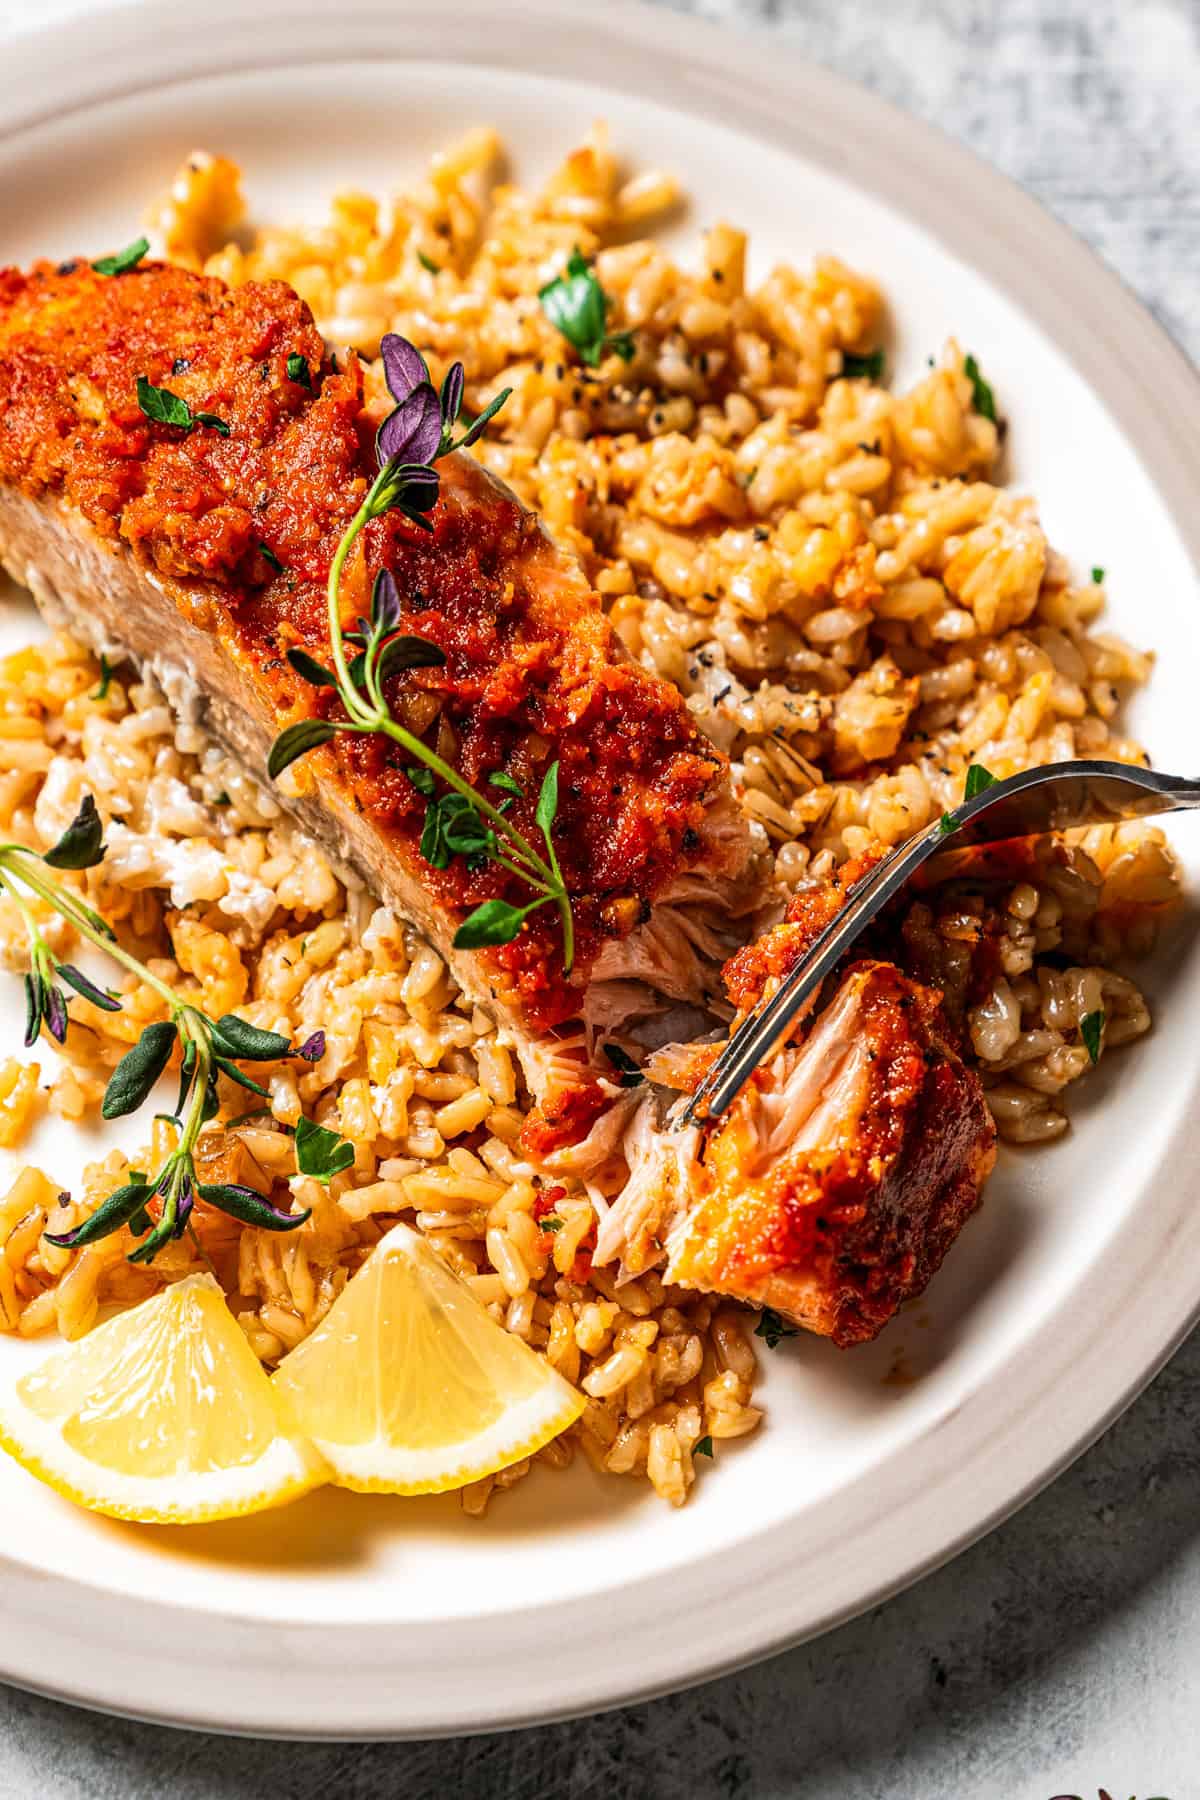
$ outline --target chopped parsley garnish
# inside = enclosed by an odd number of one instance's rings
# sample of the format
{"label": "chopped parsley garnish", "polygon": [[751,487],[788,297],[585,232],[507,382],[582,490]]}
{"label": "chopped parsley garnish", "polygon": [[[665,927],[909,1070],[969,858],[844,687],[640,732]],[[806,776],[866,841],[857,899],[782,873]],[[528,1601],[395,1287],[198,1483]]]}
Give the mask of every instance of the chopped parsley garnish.
{"label": "chopped parsley garnish", "polygon": [[867,354],[859,355],[848,352],[843,352],[843,377],[847,379],[865,379],[875,382],[881,381],[885,367],[885,352],[879,348]]}
{"label": "chopped parsley garnish", "polygon": [[[997,783],[998,778],[981,764],[971,764],[967,771],[964,787],[964,802],[971,800]],[[951,812],[944,812],[939,821],[938,834],[943,837],[951,835],[958,830],[959,825]]]}
{"label": "chopped parsley garnish", "polygon": [[964,800],[968,801],[997,784],[997,779],[984,765],[972,763],[968,768],[965,780]]}
{"label": "chopped parsley garnish", "polygon": [[620,1045],[607,1041],[603,1046],[604,1054],[618,1075],[618,1085],[624,1088],[632,1088],[644,1084],[645,1078],[639,1066]]}
{"label": "chopped parsley garnish", "polygon": [[312,392],[313,386],[310,368],[307,359],[298,353],[290,353],[286,360],[286,373],[289,380]]}
{"label": "chopped parsley garnish", "polygon": [[969,353],[964,360],[964,371],[972,385],[974,409],[983,417],[994,423],[998,422],[993,390],[982,375],[975,357]]}
{"label": "chopped parsley garnish", "polygon": [[97,701],[106,699],[110,688],[114,670],[106,655],[101,652],[100,659],[100,680],[97,689],[89,696]]}
{"label": "chopped parsley garnish", "polygon": [[711,1435],[705,1435],[695,1444],[693,1452],[693,1456],[704,1456],[710,1459],[714,1459],[713,1441]]}
{"label": "chopped parsley garnish", "polygon": [[538,1221],[541,1231],[554,1235],[562,1229],[565,1222],[562,1218],[555,1214],[547,1214]]}
{"label": "chopped parsley garnish", "polygon": [[770,1308],[765,1308],[753,1334],[764,1340],[769,1349],[775,1349],[783,1339],[799,1335],[798,1328],[787,1323],[778,1312]]}
{"label": "chopped parsley garnish", "polygon": [[1098,1063],[1101,1052],[1103,1031],[1106,1020],[1106,1013],[1103,1009],[1090,1012],[1083,1017],[1080,1023],[1080,1033],[1091,1063],[1094,1067]]}
{"label": "chopped parsley garnish", "polygon": [[1106,572],[1104,566],[1093,566],[1091,570],[1091,580],[1093,584],[1099,585],[1104,583]]}
{"label": "chopped parsley garnish", "polygon": [[431,274],[436,275],[440,272],[440,265],[435,262],[426,254],[422,251],[418,250],[417,255],[417,260],[424,269]]}
{"label": "chopped parsley garnish", "polygon": [[117,253],[97,259],[91,265],[94,271],[105,276],[117,276],[130,271],[137,267],[150,249],[149,240],[143,236],[133,242]]}
{"label": "chopped parsley garnish", "polygon": [[609,299],[588,261],[576,245],[568,261],[565,273],[545,285],[538,293],[542,308],[551,322],[579,353],[583,361],[590,366],[598,365],[605,350],[611,350],[627,362],[635,355],[634,341],[630,333],[607,334]]}
{"label": "chopped parsley garnish", "polygon": [[332,1178],[352,1166],[355,1154],[353,1145],[334,1132],[304,1117],[297,1122],[295,1137],[297,1167],[300,1173],[327,1185]]}
{"label": "chopped parsley garnish", "polygon": [[167,389],[154,386],[144,375],[138,375],[137,380],[137,400],[141,411],[150,421],[178,427],[189,433],[197,425],[207,426],[227,438],[230,434],[230,425],[216,415],[202,411],[193,412],[186,400]]}

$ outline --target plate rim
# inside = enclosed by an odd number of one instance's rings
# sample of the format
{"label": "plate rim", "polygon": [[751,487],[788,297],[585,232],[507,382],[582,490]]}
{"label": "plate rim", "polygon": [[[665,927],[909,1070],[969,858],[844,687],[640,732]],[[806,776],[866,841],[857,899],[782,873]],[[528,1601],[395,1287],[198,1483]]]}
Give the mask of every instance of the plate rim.
{"label": "plate rim", "polygon": [[[1190,1183],[1178,1181],[1130,1246],[1127,1219],[1095,1260],[1099,1302],[1065,1349],[1044,1319],[1005,1362],[1009,1390],[985,1430],[975,1418],[981,1395],[934,1424],[950,1469],[938,1490],[939,1523],[931,1527],[912,1482],[894,1481],[889,1531],[905,1545],[899,1565],[866,1581],[845,1552],[832,1558],[821,1601],[804,1612],[777,1577],[795,1521],[770,1526],[741,1550],[737,1585],[703,1597],[717,1617],[673,1650],[658,1646],[664,1612],[699,1613],[695,1595],[681,1605],[669,1570],[620,1591],[621,1627],[640,1647],[640,1661],[615,1673],[600,1651],[613,1614],[578,1653],[542,1661],[538,1703],[516,1671],[536,1662],[547,1608],[518,1609],[469,1626],[486,1637],[505,1627],[508,1691],[462,1701],[427,1686],[407,1716],[397,1720],[397,1665],[387,1628],[188,1614],[191,1688],[170,1682],[171,1706],[128,1708],[121,1692],[153,1693],[183,1615],[166,1601],[124,1600],[120,1643],[83,1631],[84,1596],[111,1606],[109,1594],[74,1578],[48,1576],[3,1554],[10,1618],[22,1618],[24,1641],[0,1648],[0,1678],[62,1700],[162,1723],[299,1739],[414,1738],[515,1727],[607,1709],[707,1681],[819,1634],[897,1593],[975,1542],[1049,1483],[1099,1436],[1158,1372],[1200,1316],[1200,1294],[1188,1271],[1200,1267],[1200,1215],[1186,1204]],[[260,0],[250,18],[240,0],[209,0],[200,34],[193,0],[140,0],[38,28],[10,40],[0,108],[0,144],[45,123],[154,84],[327,59],[360,60],[374,48],[398,60],[456,60],[578,80],[638,52],[624,72],[637,91],[696,116],[720,99],[740,128],[869,190],[970,263],[1060,351],[1101,398],[1140,460],[1194,565],[1200,564],[1200,526],[1184,504],[1200,477],[1200,375],[1148,309],[1094,251],[1010,179],[940,131],[758,32],[739,32],[620,0],[585,18],[570,0],[505,0],[506,38],[497,44],[492,0],[444,0],[433,21],[417,0],[348,0],[333,13],[321,0]],[[844,1538],[880,1531],[871,1473],[839,1493]],[[352,1642],[377,1671],[377,1692],[350,1706],[337,1686],[322,1692],[331,1665],[347,1668]],[[473,1666],[460,1641],[465,1620],[423,1626],[423,1648],[449,1668]],[[1105,1333],[1109,1309],[1153,1275],[1155,1308],[1125,1309],[1119,1357]],[[1110,1353],[1083,1401],[1070,1390],[1069,1363],[1093,1355],[1103,1337]],[[1200,1127],[1183,1124],[1161,1148],[1160,1171],[1196,1153]],[[828,118],[854,108],[855,132],[832,151]],[[290,1692],[277,1673],[281,1646],[302,1680]],[[513,51],[540,42],[537,61]],[[98,1642],[111,1660],[95,1668]],[[456,41],[477,53],[456,59]],[[288,55],[278,54],[286,21]]]}

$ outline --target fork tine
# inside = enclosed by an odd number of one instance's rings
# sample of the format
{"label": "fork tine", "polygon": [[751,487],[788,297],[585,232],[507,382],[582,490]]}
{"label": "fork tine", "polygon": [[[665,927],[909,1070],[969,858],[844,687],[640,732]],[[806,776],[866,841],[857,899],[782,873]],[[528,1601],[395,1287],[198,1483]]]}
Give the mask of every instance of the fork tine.
{"label": "fork tine", "polygon": [[777,1038],[789,1027],[804,1000],[820,984],[860,931],[859,916],[869,906],[863,925],[879,908],[869,904],[877,889],[895,890],[889,881],[898,862],[906,865],[901,882],[923,857],[911,856],[917,844],[924,846],[924,837],[884,858],[857,883],[834,918],[817,937],[799,964],[789,972],[773,995],[759,1002],[739,1027],[694,1092],[680,1119],[682,1124],[691,1123],[704,1101],[711,1100],[706,1116],[715,1118],[723,1112],[755,1067],[765,1060]]}

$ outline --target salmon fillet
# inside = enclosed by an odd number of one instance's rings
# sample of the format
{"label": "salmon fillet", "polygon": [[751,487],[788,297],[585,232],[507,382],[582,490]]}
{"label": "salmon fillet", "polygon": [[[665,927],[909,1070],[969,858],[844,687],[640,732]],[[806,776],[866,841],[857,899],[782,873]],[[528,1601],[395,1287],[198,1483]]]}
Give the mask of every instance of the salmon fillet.
{"label": "salmon fillet", "polygon": [[[580,1047],[574,1021],[632,1016],[664,995],[703,1003],[732,944],[727,921],[748,881],[750,834],[732,798],[728,760],[701,735],[677,690],[626,656],[577,562],[554,545],[517,499],[463,451],[440,461],[441,493],[428,535],[394,510],[368,524],[342,584],[343,624],[366,612],[374,575],[389,568],[402,598],[401,629],[428,639],[444,653],[444,665],[394,674],[385,685],[391,711],[477,786],[502,770],[522,786],[511,818],[529,836],[542,773],[560,762],[556,847],[573,905],[577,953],[569,976],[554,908],[538,911],[510,945],[455,951],[452,936],[470,909],[495,896],[520,904],[529,893],[494,863],[475,869],[462,855],[436,870],[419,853],[425,802],[405,772],[403,750],[381,736],[340,736],[287,771],[281,796],[303,824],[439,948],[466,992],[487,1006],[517,1047],[536,1095],[547,1097]],[[0,561],[49,617],[98,650],[129,654],[153,673],[177,709],[189,711],[260,773],[278,731],[304,716],[342,717],[339,697],[301,681],[286,660],[289,649],[329,662],[325,586],[334,552],[374,475],[373,426],[359,361],[330,357],[305,304],[281,282],[237,287],[153,262],[111,278],[80,262],[0,271]],[[139,375],[217,422],[186,430],[146,418],[136,398]]]}
{"label": "salmon fillet", "polygon": [[[629,1180],[601,1223],[594,1258],[601,1263],[619,1260],[630,1274],[663,1262],[665,1280],[770,1308],[843,1347],[873,1338],[902,1303],[923,1290],[976,1205],[995,1160],[995,1130],[978,1077],[963,1063],[939,991],[911,979],[891,962],[869,959],[846,970],[823,1007],[745,1086],[724,1118],[712,1127],[672,1128],[652,1095],[640,1101],[623,1137]],[[844,882],[806,891],[793,903],[788,920],[734,958],[725,974],[740,1016],[800,958],[841,900]],[[711,1046],[661,1054],[647,1071],[691,1091],[717,1051]]]}

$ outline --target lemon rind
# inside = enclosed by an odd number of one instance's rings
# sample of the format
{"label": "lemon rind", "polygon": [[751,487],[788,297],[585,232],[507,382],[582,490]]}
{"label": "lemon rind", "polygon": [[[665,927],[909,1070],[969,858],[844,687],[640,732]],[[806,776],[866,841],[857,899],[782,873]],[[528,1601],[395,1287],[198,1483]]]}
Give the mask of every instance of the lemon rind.
{"label": "lemon rind", "polygon": [[40,1420],[8,1399],[0,1407],[0,1446],[30,1473],[71,1501],[111,1517],[145,1523],[201,1523],[242,1516],[285,1504],[329,1480],[329,1474],[321,1458],[307,1442],[276,1437],[256,1461],[242,1466],[150,1478],[107,1469],[66,1445],[56,1424]]}
{"label": "lemon rind", "polygon": [[454,1491],[529,1457],[570,1427],[584,1411],[587,1399],[555,1374],[553,1381],[508,1409],[495,1424],[462,1443],[417,1450],[377,1438],[360,1445],[339,1444],[316,1438],[311,1440],[328,1466],[333,1484],[354,1491],[414,1496]]}

